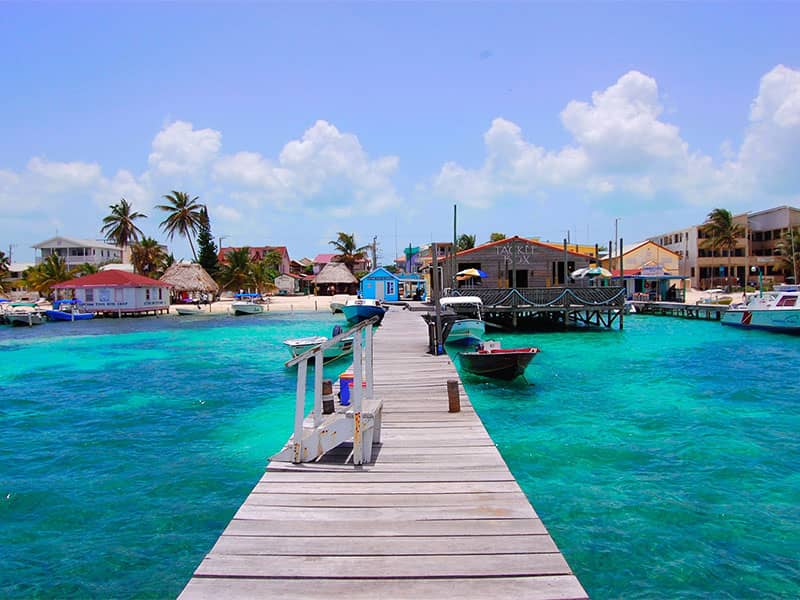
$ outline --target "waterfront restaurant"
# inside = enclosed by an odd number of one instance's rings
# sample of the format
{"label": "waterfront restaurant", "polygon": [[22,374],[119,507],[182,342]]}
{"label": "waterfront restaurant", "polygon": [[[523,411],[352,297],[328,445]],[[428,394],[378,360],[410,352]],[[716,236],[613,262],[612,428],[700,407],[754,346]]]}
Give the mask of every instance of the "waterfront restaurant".
{"label": "waterfront restaurant", "polygon": [[120,270],[108,270],[62,282],[52,286],[59,298],[76,299],[83,303],[83,307],[88,311],[120,316],[151,313],[156,314],[169,311],[169,291],[171,284],[140,275]]}
{"label": "waterfront restaurant", "polygon": [[[489,243],[456,253],[455,262],[448,258],[439,260],[439,266],[443,271],[443,279],[445,287],[454,280],[457,287],[514,288],[550,287],[570,284],[569,274],[577,269],[587,267],[596,260],[593,256],[531,239],[516,236]],[[485,273],[487,277],[457,280],[454,273],[473,268]]]}

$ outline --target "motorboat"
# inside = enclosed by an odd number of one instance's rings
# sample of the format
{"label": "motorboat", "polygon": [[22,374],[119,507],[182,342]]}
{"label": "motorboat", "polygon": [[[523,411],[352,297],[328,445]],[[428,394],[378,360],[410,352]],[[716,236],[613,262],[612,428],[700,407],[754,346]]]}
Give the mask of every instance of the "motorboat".
{"label": "motorboat", "polygon": [[342,309],[347,302],[350,297],[348,294],[336,294],[331,297],[330,305],[330,309],[333,314],[339,313],[343,312]]}
{"label": "motorboat", "polygon": [[70,321],[89,320],[94,318],[95,312],[85,311],[81,308],[82,302],[76,299],[55,300],[52,305],[52,309],[43,311],[45,316],[49,321]]}
{"label": "motorboat", "polygon": [[454,311],[459,316],[453,322],[446,339],[448,344],[475,344],[480,342],[485,334],[485,323],[482,318],[481,311],[483,304],[481,298],[474,296],[454,296],[442,298],[440,302],[441,309]]}
{"label": "motorboat", "polygon": [[342,311],[349,324],[354,325],[360,322],[376,316],[380,317],[377,323],[379,325],[385,315],[386,309],[378,300],[372,299],[349,299],[347,303],[342,307]]}
{"label": "motorboat", "polygon": [[[330,338],[323,336],[311,336],[302,338],[288,339],[283,342],[288,348],[293,358],[327,341]],[[335,344],[323,350],[323,362],[326,363],[332,362],[344,356],[351,355],[353,348],[353,336],[348,336],[340,340]],[[338,325],[333,328],[332,337],[342,334],[341,326]]]}
{"label": "motorboat", "polygon": [[754,293],[748,296],[746,302],[735,304],[729,307],[722,317],[721,324],[749,329],[760,329],[778,332],[800,334],[800,291],[783,288],[778,290]]}
{"label": "motorboat", "polygon": [[489,340],[478,346],[475,351],[458,353],[459,360],[463,369],[471,374],[510,381],[523,374],[527,366],[540,351],[540,348],[533,347],[502,349],[499,342]]}
{"label": "motorboat", "polygon": [[231,303],[230,310],[236,316],[247,315],[260,314],[264,312],[264,305],[260,294],[256,293],[240,293],[235,295],[235,300]]}
{"label": "motorboat", "polygon": [[12,303],[9,307],[5,307],[4,316],[5,320],[10,324],[14,326],[30,326],[42,324],[44,320],[43,314],[34,303],[20,302]]}
{"label": "motorboat", "polygon": [[174,307],[177,314],[181,316],[196,316],[200,315],[204,316],[213,314],[210,310],[206,310],[201,307],[197,305],[189,304],[183,305],[175,305]]}

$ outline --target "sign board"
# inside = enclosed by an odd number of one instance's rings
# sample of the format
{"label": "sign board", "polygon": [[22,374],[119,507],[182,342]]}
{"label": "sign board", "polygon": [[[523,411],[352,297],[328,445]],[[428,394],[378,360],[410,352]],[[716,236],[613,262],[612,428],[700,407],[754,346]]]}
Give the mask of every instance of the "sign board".
{"label": "sign board", "polygon": [[641,277],[659,277],[664,275],[664,268],[660,265],[646,265],[641,267]]}

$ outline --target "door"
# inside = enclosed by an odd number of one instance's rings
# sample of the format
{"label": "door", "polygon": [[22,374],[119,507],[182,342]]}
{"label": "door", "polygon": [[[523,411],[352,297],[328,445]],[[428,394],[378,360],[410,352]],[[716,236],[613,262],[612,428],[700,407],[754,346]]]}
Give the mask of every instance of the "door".
{"label": "door", "polygon": [[385,288],[380,282],[376,282],[375,291],[375,299],[378,300],[384,300],[385,296],[384,292]]}

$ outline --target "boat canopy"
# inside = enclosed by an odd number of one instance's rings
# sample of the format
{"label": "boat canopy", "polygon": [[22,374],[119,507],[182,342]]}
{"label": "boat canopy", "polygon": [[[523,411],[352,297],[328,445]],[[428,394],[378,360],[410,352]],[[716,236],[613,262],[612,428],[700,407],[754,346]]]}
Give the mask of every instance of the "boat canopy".
{"label": "boat canopy", "polygon": [[472,305],[482,306],[482,301],[480,297],[474,296],[454,296],[452,297],[445,297],[440,300],[440,305],[443,307],[449,306]]}

